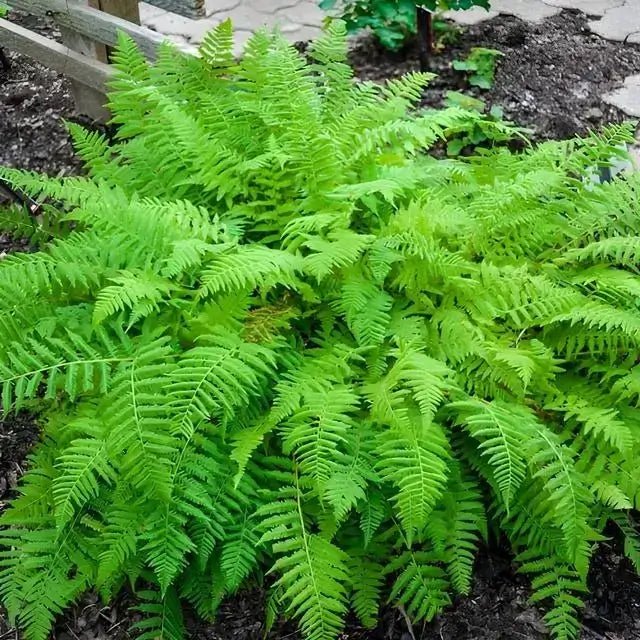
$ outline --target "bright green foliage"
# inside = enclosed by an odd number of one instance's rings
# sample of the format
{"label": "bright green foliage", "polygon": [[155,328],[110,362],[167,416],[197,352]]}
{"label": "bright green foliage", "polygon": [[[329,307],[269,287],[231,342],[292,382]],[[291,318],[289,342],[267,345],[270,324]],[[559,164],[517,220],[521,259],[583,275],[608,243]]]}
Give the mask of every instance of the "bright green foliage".
{"label": "bright green foliage", "polygon": [[38,229],[38,224],[27,209],[13,204],[0,205],[0,227],[4,232],[9,233],[16,239],[32,239],[37,240],[36,236]]}
{"label": "bright green foliage", "polygon": [[[179,603],[186,599],[204,618],[211,618],[223,598],[269,574],[268,624],[279,614],[294,617],[310,640],[336,639],[350,607],[371,628],[387,598],[417,620],[433,618],[454,596],[470,590],[475,549],[489,529],[505,533],[549,611],[547,622],[558,640],[574,638],[589,561],[607,520],[619,524],[629,556],[638,564],[640,544],[628,512],[639,505],[639,286],[637,272],[640,178],[633,176],[603,185],[580,179],[608,160],[631,133],[620,126],[582,141],[547,143],[517,156],[501,148],[464,160],[439,160],[424,151],[477,125],[481,114],[457,108],[420,112],[412,109],[429,77],[417,73],[383,86],[355,83],[346,63],[346,29],[337,22],[314,45],[311,65],[277,35],[257,33],[238,64],[231,55],[231,26],[226,22],[204,40],[200,58],[184,56],[166,44],[151,68],[129,40],[120,41],[111,105],[120,130],[115,144],[73,126],[71,131],[91,177],[53,179],[6,169],[0,174],[17,188],[55,203],[58,235],[33,254],[8,256],[0,264],[0,383],[6,412],[28,405],[43,411],[43,439],[32,456],[18,496],[1,518],[0,589],[2,601],[30,640],[45,640],[55,615],[90,587],[108,599],[129,583],[139,592],[140,638],[179,639],[184,632]],[[509,133],[494,121],[495,135]]]}
{"label": "bright green foliage", "polygon": [[432,12],[450,10],[464,10],[477,6],[488,10],[490,6],[490,0],[425,0],[421,1],[411,0],[320,0],[320,7],[327,11],[333,12],[337,11],[341,18],[345,21],[350,32],[354,33],[364,29],[370,29],[384,47],[393,50],[399,49],[411,35],[415,35],[417,28],[416,7],[423,7]]}
{"label": "bright green foliage", "polygon": [[[457,156],[465,149],[473,150],[479,146],[490,146],[495,137],[495,128],[492,124],[497,122],[510,123],[503,118],[503,109],[498,105],[493,104],[488,111],[484,120],[477,120],[472,127],[465,130],[459,135],[447,141],[447,154],[451,156]],[[469,95],[454,91],[447,91],[445,98],[444,105],[467,109],[481,113],[485,113],[487,106],[484,101]],[[523,128],[519,128],[517,132],[525,141],[529,131]]]}
{"label": "bright green foliage", "polygon": [[469,84],[484,89],[489,89],[493,86],[495,75],[495,71],[498,58],[503,55],[499,50],[477,47],[472,49],[468,56],[465,60],[454,60],[452,65],[455,70],[462,71],[467,74]]}

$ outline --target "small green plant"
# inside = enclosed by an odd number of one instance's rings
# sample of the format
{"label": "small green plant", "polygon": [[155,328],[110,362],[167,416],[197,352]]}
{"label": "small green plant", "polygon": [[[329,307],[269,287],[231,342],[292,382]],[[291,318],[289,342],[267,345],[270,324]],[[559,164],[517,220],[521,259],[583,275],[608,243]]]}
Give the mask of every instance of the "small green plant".
{"label": "small green plant", "polygon": [[0,3],[0,18],[3,18],[7,16],[9,12],[10,7],[5,4],[1,2]]}
{"label": "small green plant", "polygon": [[[464,150],[477,150],[477,147],[504,142],[506,137],[493,123],[511,124],[505,122],[503,109],[498,105],[494,105],[486,112],[486,103],[482,100],[469,95],[453,91],[448,91],[445,97],[445,105],[449,107],[456,107],[487,115],[485,119],[478,119],[470,126],[463,129],[459,135],[455,135],[451,131],[447,141],[447,156],[457,156]],[[512,130],[513,134],[524,137],[531,132],[523,128],[516,128]]]}
{"label": "small green plant", "polygon": [[319,5],[323,10],[330,11],[338,10],[341,18],[346,22],[349,32],[355,33],[364,29],[369,29],[384,47],[391,50],[397,50],[404,44],[411,35],[416,33],[416,5],[414,0],[355,0],[343,2],[339,0],[322,0]]}
{"label": "small green plant", "polygon": [[472,49],[466,60],[454,60],[452,65],[455,70],[465,72],[468,78],[469,84],[484,89],[490,89],[493,85],[495,77],[495,72],[498,58],[504,54],[498,50],[478,47]]}
{"label": "small green plant", "polygon": [[325,10],[339,13],[340,17],[346,22],[348,30],[353,33],[365,29],[370,29],[383,46],[392,50],[397,50],[412,36],[417,33],[417,8],[422,7],[431,12],[449,10],[465,10],[475,6],[489,8],[490,0],[428,0],[424,2],[417,2],[413,0],[321,0],[320,7]]}
{"label": "small green plant", "polygon": [[441,51],[451,45],[455,44],[459,39],[462,32],[462,28],[455,24],[442,19],[433,19],[434,45],[436,51]]}
{"label": "small green plant", "polygon": [[[87,165],[88,177],[52,178],[4,168],[0,174],[14,188],[51,202],[59,229],[40,251],[0,260],[0,396],[5,413],[25,407],[40,410],[43,432],[15,498],[0,519],[0,598],[27,640],[46,640],[56,616],[89,588],[108,601],[127,586],[137,593],[139,618],[132,631],[141,640],[179,640],[184,635],[181,601],[209,620],[223,599],[258,583],[269,589],[269,615],[295,618],[307,640],[336,640],[351,609],[368,629],[377,625],[380,603],[390,601],[415,621],[430,620],[456,596],[471,590],[475,552],[481,541],[505,536],[522,571],[532,577],[533,598],[548,606],[547,623],[557,640],[576,639],[590,561],[608,523],[618,527],[628,555],[640,567],[640,542],[631,512],[640,505],[639,310],[640,176],[601,185],[577,180],[593,167],[606,164],[633,135],[629,127],[615,126],[584,140],[545,144],[516,155],[505,148],[488,150],[468,159],[436,159],[427,150],[485,118],[460,107],[423,111],[414,108],[430,76],[418,72],[382,85],[355,82],[346,61],[347,37],[344,25],[335,21],[309,51],[310,62],[279,36],[262,31],[251,38],[240,61],[234,57],[231,26],[225,22],[205,37],[198,58],[164,45],[154,66],[122,35],[109,104],[119,128],[116,141],[71,125],[76,147]],[[503,123],[487,124],[506,134]]]}

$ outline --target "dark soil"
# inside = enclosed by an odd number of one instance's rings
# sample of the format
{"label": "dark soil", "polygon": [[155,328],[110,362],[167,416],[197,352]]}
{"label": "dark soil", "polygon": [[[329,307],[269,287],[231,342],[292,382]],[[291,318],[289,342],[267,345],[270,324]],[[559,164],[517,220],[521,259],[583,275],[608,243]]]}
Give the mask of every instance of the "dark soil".
{"label": "dark soil", "polygon": [[[19,251],[27,251],[29,248],[27,239],[17,239],[13,238],[7,234],[0,233],[0,259],[12,252]],[[0,446],[0,465],[2,460],[2,447]],[[2,444],[2,436],[0,436],[0,445]],[[2,497],[2,492],[0,489],[0,500]],[[2,200],[0,197],[0,206],[2,206]],[[4,423],[0,422],[0,426]],[[0,481],[0,488],[1,486],[1,479]]]}
{"label": "dark soil", "polygon": [[[640,72],[640,46],[606,42],[588,32],[584,15],[566,12],[535,27],[509,17],[501,17],[468,29],[432,63],[439,76],[425,94],[425,104],[439,105],[446,90],[467,90],[462,76],[450,70],[450,60],[464,58],[472,46],[497,48],[505,54],[499,64],[494,87],[488,91],[471,91],[489,104],[503,105],[507,118],[535,130],[535,138],[566,137],[625,118],[620,111],[601,102],[600,95],[622,84],[625,76]],[[414,640],[442,640],[541,640],[549,637],[542,623],[543,609],[528,605],[528,581],[517,574],[507,553],[485,549],[479,554],[472,593],[466,598],[460,598],[437,621],[410,629],[398,610],[384,609],[378,629],[369,632],[350,621],[342,640]],[[6,52],[13,66],[8,72],[0,70],[0,165],[28,168],[56,175],[75,173],[79,170],[62,119],[75,119],[68,81],[19,55]],[[590,580],[592,593],[584,612],[583,640],[640,640],[640,582],[622,556],[616,541],[603,545],[594,562]],[[127,631],[135,616],[128,611],[133,602],[128,594],[106,607],[91,593],[57,621],[52,640],[127,640],[134,636]],[[186,615],[192,640],[257,640],[262,637],[263,601],[259,590],[239,595],[223,605],[217,623],[205,625]],[[38,428],[29,416],[0,420],[0,510],[11,495],[24,468],[26,455],[38,436]],[[417,51],[411,48],[397,54],[389,54],[368,41],[360,42],[351,55],[359,77],[380,80],[418,68]],[[54,37],[60,36],[47,21],[17,16],[22,25]],[[281,626],[268,636],[270,640],[300,640],[293,627]],[[0,235],[0,254],[26,249],[25,244]],[[0,640],[18,639],[0,614]]]}
{"label": "dark soil", "polygon": [[[446,46],[443,52],[432,57],[431,70],[438,75],[426,90],[424,103],[431,106],[441,105],[444,94],[450,90],[458,90],[473,94],[487,103],[487,109],[493,104],[503,106],[505,118],[533,130],[535,139],[566,138],[614,122],[621,122],[628,118],[619,110],[603,102],[601,96],[622,85],[625,77],[640,73],[640,45],[606,41],[588,31],[586,15],[576,12],[565,11],[537,25],[532,25],[510,16],[502,16],[471,27],[460,34],[455,44]],[[360,77],[378,81],[419,69],[417,46],[411,46],[397,53],[389,53],[368,38],[358,43],[352,52],[351,59]],[[451,69],[452,60],[465,58],[473,47],[494,48],[505,54],[499,58],[494,86],[486,91],[468,87],[464,75]]]}
{"label": "dark soil", "polygon": [[[11,68],[7,71],[0,66],[0,166],[16,167],[44,172],[53,175],[76,173],[80,164],[74,157],[70,141],[63,120],[74,118],[74,107],[70,92],[70,85],[67,79],[57,73],[32,62],[30,58],[5,50]],[[48,20],[17,14],[11,16],[20,25],[57,40],[61,36]]]}
{"label": "dark soil", "polygon": [[[483,549],[478,558],[472,592],[468,597],[460,598],[434,622],[417,625],[410,630],[401,612],[388,608],[382,611],[380,625],[374,630],[365,630],[351,620],[340,640],[413,640],[411,630],[416,640],[547,640],[549,636],[543,622],[544,609],[527,604],[529,593],[526,579],[517,574],[508,556],[498,551]],[[614,542],[603,546],[594,561],[589,581],[592,592],[584,610],[582,640],[640,640],[640,582]],[[105,607],[95,595],[90,594],[59,619],[51,638],[55,640],[130,640],[136,636],[128,631],[131,624],[138,617],[128,609],[135,603],[128,594]],[[224,603],[214,624],[198,623],[187,611],[186,619],[191,640],[258,640],[263,638],[264,603],[262,593],[258,590],[237,596]],[[269,634],[265,640],[302,640],[293,625],[283,624]],[[0,640],[18,640],[0,615]]]}
{"label": "dark soil", "polygon": [[[24,471],[25,459],[31,448],[38,438],[39,430],[32,417],[26,414],[22,414],[16,417],[11,417],[4,420],[0,419],[0,513],[5,505],[4,501],[8,499],[15,488],[18,480]],[[0,248],[2,245],[0,235]]]}
{"label": "dark soil", "polygon": [[[434,622],[415,626],[410,630],[403,616],[395,609],[383,609],[379,626],[374,631],[362,629],[353,621],[348,626],[341,640],[413,640],[411,630],[416,640],[542,640],[549,637],[543,622],[544,610],[527,604],[529,593],[526,578],[517,575],[508,555],[493,550],[483,549],[477,561],[472,593],[468,597],[460,598]],[[582,640],[638,640],[640,636],[640,581],[615,545],[603,547],[594,561],[589,583],[593,593],[584,610]],[[259,594],[236,598],[223,606],[216,625],[192,627],[191,638],[201,640],[238,640],[259,637],[262,606]],[[268,640],[301,640],[293,629],[286,627],[268,636]]]}

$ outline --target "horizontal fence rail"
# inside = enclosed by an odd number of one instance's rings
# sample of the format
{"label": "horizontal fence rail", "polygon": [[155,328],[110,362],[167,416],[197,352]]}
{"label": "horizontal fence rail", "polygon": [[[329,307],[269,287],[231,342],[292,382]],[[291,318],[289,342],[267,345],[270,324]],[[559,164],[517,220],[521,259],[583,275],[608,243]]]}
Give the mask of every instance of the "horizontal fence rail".
{"label": "horizontal fence rail", "polygon": [[[148,3],[163,9],[186,16],[190,18],[197,18],[204,17],[205,11],[204,0],[144,0]],[[267,2],[271,0],[263,0]]]}
{"label": "horizontal fence rail", "polygon": [[59,26],[81,34],[106,45],[113,46],[117,43],[118,30],[124,32],[134,40],[142,52],[150,59],[155,59],[157,47],[164,39],[160,34],[117,16],[109,14],[74,0],[9,0],[10,7],[37,16],[51,16]]}
{"label": "horizontal fence rail", "polygon": [[[0,47],[21,53],[70,78],[77,111],[100,121],[108,119],[109,115],[105,107],[106,101],[105,90],[113,69],[108,63],[108,48],[116,45],[120,31],[127,34],[137,45],[143,54],[152,62],[156,59],[158,46],[166,39],[160,34],[135,23],[138,18],[137,0],[8,0],[10,8],[41,17],[50,16],[62,31],[63,44],[41,35],[0,17]],[[187,1],[193,4],[202,0],[166,0],[166,5],[173,9],[174,1],[182,7]],[[103,9],[96,8],[99,4]]]}
{"label": "horizontal fence rail", "polygon": [[45,66],[76,80],[87,86],[100,91],[104,91],[105,85],[111,74],[111,69],[109,65],[72,50],[68,47],[17,25],[4,19],[0,19],[0,46],[16,51],[43,63]]}

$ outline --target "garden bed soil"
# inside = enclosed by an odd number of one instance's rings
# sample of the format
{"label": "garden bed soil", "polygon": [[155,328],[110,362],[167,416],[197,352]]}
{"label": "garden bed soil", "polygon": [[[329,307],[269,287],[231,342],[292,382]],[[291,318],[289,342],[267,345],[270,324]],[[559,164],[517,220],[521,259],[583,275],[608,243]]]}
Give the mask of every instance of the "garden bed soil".
{"label": "garden bed soil", "polygon": [[[34,443],[37,441],[39,432],[38,427],[30,416],[25,413],[2,420],[0,417],[0,513],[3,508],[6,500],[14,490],[18,480],[24,471],[26,457]],[[2,247],[2,236],[0,236],[0,251]]]}
{"label": "garden bed soil", "polygon": [[[534,130],[534,138],[566,137],[624,119],[624,113],[601,102],[601,94],[621,85],[625,76],[640,72],[640,47],[607,42],[587,32],[584,15],[565,12],[535,27],[513,18],[501,17],[468,29],[453,46],[434,59],[433,70],[440,74],[425,93],[425,104],[437,106],[446,90],[464,88],[459,75],[449,70],[451,59],[462,58],[473,45],[500,49],[503,53],[493,89],[476,94],[489,104],[502,104],[507,117]],[[377,630],[362,630],[354,621],[349,624],[342,640],[540,640],[549,637],[542,623],[543,609],[527,605],[527,580],[516,573],[508,555],[498,549],[483,549],[478,558],[472,592],[467,598],[459,598],[437,621],[410,629],[399,611],[385,608]],[[0,164],[64,175],[80,171],[61,119],[74,117],[68,81],[21,56],[8,52],[13,68],[0,74]],[[590,578],[592,593],[584,612],[583,640],[640,640],[640,583],[614,540],[603,545],[594,562]],[[134,636],[128,630],[133,617],[129,610],[131,599],[126,595],[106,608],[91,593],[59,619],[52,637],[56,640],[126,640]],[[236,596],[223,605],[216,624],[197,623],[187,614],[190,637],[196,640],[257,640],[262,637],[263,599],[259,590]],[[38,436],[38,427],[28,415],[0,420],[0,511],[14,490],[30,448]],[[412,47],[391,55],[368,40],[357,43],[351,57],[360,78],[379,80],[417,69],[417,53]],[[46,20],[17,16],[23,25],[55,37],[59,36]],[[270,640],[298,640],[294,627],[283,626],[270,633]],[[0,235],[0,254],[25,249],[24,244]],[[0,612],[0,640],[13,640],[19,637]]]}
{"label": "garden bed soil", "polygon": [[[440,106],[447,91],[454,90],[470,93],[486,102],[487,111],[494,105],[502,106],[505,118],[532,130],[533,139],[562,139],[630,119],[622,111],[604,102],[602,96],[623,84],[625,77],[640,73],[640,45],[607,41],[588,31],[588,17],[579,12],[564,11],[540,24],[530,24],[511,16],[503,16],[469,27],[461,33],[455,42],[431,57],[431,71],[437,74],[424,93],[423,104],[431,107]],[[382,49],[371,37],[356,43],[351,53],[351,60],[360,78],[377,81],[401,75],[419,68],[417,45],[413,44],[396,53]],[[466,58],[473,47],[496,49],[504,54],[498,58],[494,85],[488,91],[467,86],[464,74],[452,69],[451,61]]]}
{"label": "garden bed soil", "polygon": [[[526,579],[516,573],[508,555],[495,550],[482,549],[477,560],[472,591],[468,597],[460,597],[435,621],[410,628],[399,611],[389,608],[383,609],[379,626],[374,630],[363,629],[351,619],[339,640],[550,640],[543,623],[544,609],[527,604],[529,592]],[[640,636],[640,582],[625,559],[621,555],[616,542],[603,544],[594,562],[589,581],[592,592],[584,610],[581,640],[638,640]],[[128,630],[138,616],[129,609],[134,603],[130,595],[126,594],[108,606],[104,606],[94,594],[89,594],[58,619],[50,640],[133,640],[136,635]],[[188,611],[185,616],[190,640],[259,640],[263,638],[264,602],[263,594],[257,590],[243,593],[228,600],[223,605],[214,624],[197,623]],[[265,640],[303,640],[291,624],[283,624],[269,634]],[[19,638],[0,614],[0,640],[15,640]]]}
{"label": "garden bed soil", "polygon": [[[77,173],[81,163],[74,157],[70,140],[63,120],[75,119],[70,82],[63,76],[32,62],[29,58],[6,50],[5,54],[11,65],[9,72],[0,68],[0,166],[10,166],[58,175]],[[11,18],[26,28],[59,40],[61,34],[51,25],[50,20],[19,14],[12,14]]]}

